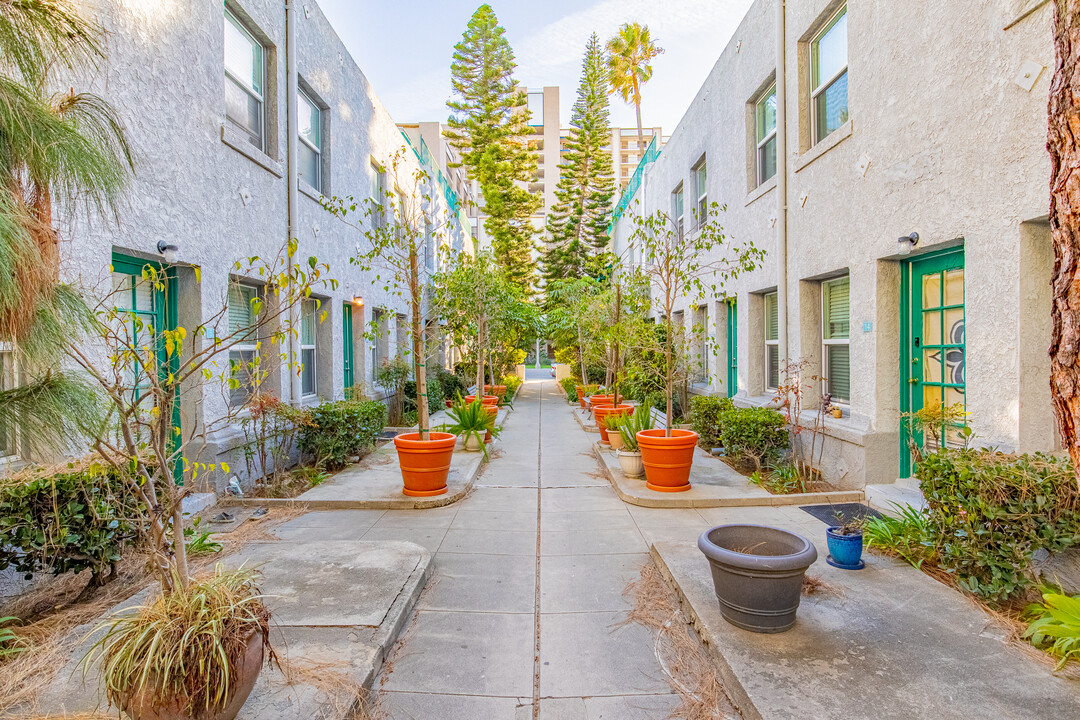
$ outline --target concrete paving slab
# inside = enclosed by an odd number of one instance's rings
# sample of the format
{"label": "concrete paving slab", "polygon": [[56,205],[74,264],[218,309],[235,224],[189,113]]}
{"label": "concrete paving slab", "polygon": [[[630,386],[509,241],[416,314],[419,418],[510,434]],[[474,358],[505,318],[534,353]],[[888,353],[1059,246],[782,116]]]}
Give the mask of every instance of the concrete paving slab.
{"label": "concrete paving slab", "polygon": [[359,540],[385,512],[380,510],[351,510],[349,511],[331,511],[309,512],[275,527],[272,533],[281,539],[293,542]]}
{"label": "concrete paving slab", "polygon": [[898,560],[870,555],[865,570],[851,573],[826,566],[823,533],[810,536],[819,547],[820,560],[809,570],[839,591],[803,597],[794,629],[777,635],[762,635],[741,630],[722,620],[707,562],[693,543],[655,543],[652,556],[680,598],[683,608],[715,659],[724,685],[746,720],[797,720],[839,717],[861,720],[928,718],[948,720],[1059,718],[1080,717],[1080,682],[1053,676],[1050,665],[1001,640],[996,624],[966,597]]}
{"label": "concrete paving slab", "polygon": [[580,698],[564,698],[542,699],[540,703],[540,716],[542,720],[658,720],[662,718],[668,718],[679,704],[680,700],[679,696],[670,694]]}
{"label": "concrete paving slab", "polygon": [[541,661],[540,697],[588,697],[600,695],[635,695],[669,693],[670,689],[651,650],[653,643],[652,632],[643,626],[634,624],[624,625],[625,612],[545,614],[541,625],[540,657]]}
{"label": "concrete paving slab", "polygon": [[749,483],[747,479],[729,466],[697,448],[690,478],[691,490],[675,493],[659,492],[648,489],[644,478],[629,478],[623,475],[616,456],[596,443],[594,453],[619,498],[628,504],[657,508],[691,508],[802,505],[824,503],[861,502],[865,496],[862,491],[837,491],[783,495],[774,495],[761,488]]}
{"label": "concrete paving slab", "polygon": [[602,530],[579,529],[568,531],[551,531],[541,534],[540,556],[569,555],[603,555],[637,553],[646,552],[648,547],[638,529],[618,529]]}
{"label": "concrete paving slab", "polygon": [[490,720],[532,720],[531,696],[527,698],[509,698],[404,692],[385,692],[380,695],[381,700],[380,709],[385,720]]}
{"label": "concrete paving slab", "polygon": [[463,507],[456,516],[452,525],[452,529],[461,529],[474,530],[478,529],[530,531],[535,532],[537,524],[537,512],[489,511],[467,509]]}
{"label": "concrete paving slab", "polygon": [[697,509],[689,508],[656,508],[627,505],[627,509],[637,526],[642,529],[660,527],[702,527],[706,522]]}
{"label": "concrete paving slab", "polygon": [[536,488],[511,488],[493,487],[486,488],[481,492],[477,491],[470,496],[468,506],[470,510],[535,512],[536,506]]}
{"label": "concrete paving slab", "polygon": [[515,613],[533,613],[535,598],[536,564],[531,558],[527,560],[512,555],[488,555],[453,553],[444,551],[437,554],[433,576],[417,607],[427,610]]}
{"label": "concrete paving slab", "polygon": [[628,610],[633,604],[622,595],[626,585],[639,577],[641,568],[651,560],[646,552],[636,554],[557,556],[542,557],[540,562],[541,592],[540,607],[541,613],[595,612]]}
{"label": "concrete paving slab", "polygon": [[456,529],[452,527],[447,533],[440,548],[443,552],[536,557],[536,531],[479,530],[467,529]]}
{"label": "concrete paving slab", "polygon": [[456,505],[435,508],[418,510],[386,510],[371,527],[377,528],[449,528],[459,509]]}
{"label": "concrete paving slab", "polygon": [[533,617],[529,614],[475,613],[420,611],[416,615],[395,657],[393,670],[382,687],[388,691],[499,696],[512,698],[531,697],[533,680]]}
{"label": "concrete paving slab", "polygon": [[403,494],[400,470],[396,451],[392,443],[386,444],[357,463],[342,470],[318,486],[293,499],[273,500],[250,498],[234,498],[228,501],[230,505],[245,505],[304,504],[313,509],[409,509],[438,507],[451,504],[463,498],[471,488],[480,470],[483,454],[464,452],[460,442],[452,457],[450,471],[447,481],[448,493],[432,497],[410,497]]}
{"label": "concrete paving slab", "polygon": [[614,510],[623,506],[614,493],[609,488],[599,487],[585,487],[581,488],[554,488],[542,491],[541,498],[541,512],[554,511],[577,512],[591,512],[601,510]]}
{"label": "concrete paving slab", "polygon": [[446,534],[446,529],[440,528],[414,527],[410,528],[396,527],[373,527],[364,534],[361,540],[365,542],[407,542],[414,543],[424,548],[430,553],[437,552]]}
{"label": "concrete paving slab", "polygon": [[553,531],[566,531],[578,529],[632,529],[637,527],[632,516],[628,513],[625,506],[619,509],[607,510],[599,510],[587,513],[564,511],[549,511],[541,513],[540,526],[542,532]]}

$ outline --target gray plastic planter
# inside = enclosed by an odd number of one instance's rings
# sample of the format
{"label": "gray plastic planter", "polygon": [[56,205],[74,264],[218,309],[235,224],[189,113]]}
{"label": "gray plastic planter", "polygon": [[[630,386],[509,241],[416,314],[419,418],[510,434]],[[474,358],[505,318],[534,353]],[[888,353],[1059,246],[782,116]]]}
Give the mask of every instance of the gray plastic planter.
{"label": "gray plastic planter", "polygon": [[794,624],[801,593],[805,570],[817,560],[817,550],[809,540],[797,534],[773,527],[746,524],[742,525],[721,525],[706,531],[699,537],[698,546],[710,562],[716,594],[724,619],[741,628],[758,633],[777,633],[790,629]]}

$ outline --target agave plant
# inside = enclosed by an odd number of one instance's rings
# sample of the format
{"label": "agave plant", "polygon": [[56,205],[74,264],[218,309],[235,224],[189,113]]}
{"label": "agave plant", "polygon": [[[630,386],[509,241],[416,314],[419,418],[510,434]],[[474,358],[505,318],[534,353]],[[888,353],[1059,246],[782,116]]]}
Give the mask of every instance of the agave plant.
{"label": "agave plant", "polygon": [[459,396],[453,406],[447,410],[447,414],[452,421],[449,425],[444,426],[445,431],[461,437],[467,442],[470,438],[475,439],[482,449],[485,459],[489,458],[484,440],[486,433],[490,432],[493,437],[497,437],[501,432],[501,428],[495,425],[495,418],[483,404],[481,400],[477,399],[470,403]]}
{"label": "agave plant", "polygon": [[640,452],[636,434],[643,430],[653,429],[654,425],[650,404],[644,403],[637,407],[633,413],[622,417],[618,426],[618,430],[624,442],[624,452]]}

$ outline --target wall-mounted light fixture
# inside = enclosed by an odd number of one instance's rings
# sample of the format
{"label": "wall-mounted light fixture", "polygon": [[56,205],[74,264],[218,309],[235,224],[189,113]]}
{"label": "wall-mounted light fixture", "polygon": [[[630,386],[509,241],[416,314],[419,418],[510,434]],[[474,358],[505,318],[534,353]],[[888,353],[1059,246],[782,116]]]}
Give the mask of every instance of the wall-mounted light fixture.
{"label": "wall-mounted light fixture", "polygon": [[358,295],[354,295],[352,299],[353,304],[358,307],[364,307],[364,302],[362,296]]}
{"label": "wall-mounted light fixture", "polygon": [[918,244],[919,236],[917,232],[913,232],[908,235],[899,237],[897,241],[898,242],[899,254],[903,256],[909,255],[914,247]]}
{"label": "wall-mounted light fixture", "polygon": [[177,259],[177,253],[179,249],[179,245],[173,242],[163,240],[159,240],[156,246],[158,253],[162,255],[166,263],[171,264],[175,263]]}

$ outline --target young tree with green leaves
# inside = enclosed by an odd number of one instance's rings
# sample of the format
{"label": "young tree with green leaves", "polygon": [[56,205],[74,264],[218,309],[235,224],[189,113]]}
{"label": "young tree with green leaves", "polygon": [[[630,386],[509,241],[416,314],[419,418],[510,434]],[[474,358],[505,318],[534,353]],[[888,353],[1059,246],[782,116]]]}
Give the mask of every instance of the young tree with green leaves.
{"label": "young tree with green leaves", "polygon": [[463,252],[457,252],[448,256],[443,264],[443,271],[436,275],[433,282],[435,303],[447,325],[447,330],[456,346],[473,348],[476,360],[476,371],[475,375],[478,395],[482,394],[485,361],[488,348],[491,344],[491,312],[495,310],[508,282],[501,274],[491,254],[487,252],[478,252],[473,255]]}
{"label": "young tree with green leaves", "polygon": [[0,341],[12,347],[11,357],[24,380],[21,386],[0,391],[0,433],[21,427],[21,442],[43,452],[61,449],[81,440],[79,426],[92,418],[97,400],[87,386],[71,374],[57,369],[66,343],[92,326],[92,315],[78,292],[59,280],[59,235],[54,220],[81,209],[114,218],[133,163],[119,116],[101,97],[71,89],[55,93],[51,89],[57,72],[74,73],[94,66],[104,58],[104,30],[82,15],[71,0],[23,0],[19,2],[0,2],[0,191]]}
{"label": "young tree with green leaves", "polygon": [[641,87],[651,79],[653,71],[651,60],[665,51],[653,42],[648,27],[635,22],[624,24],[615,36],[609,39],[606,46],[612,93],[618,92],[625,103],[632,103],[635,107],[638,131],[639,151],[644,154],[645,147],[641,113]]}
{"label": "young tree with green leaves", "polygon": [[587,42],[582,67],[582,74],[570,123],[570,137],[562,156],[564,161],[560,166],[560,177],[555,193],[557,201],[551,212],[547,228],[550,235],[550,244],[542,258],[544,279],[548,281],[598,274],[601,270],[599,258],[609,243],[608,231],[611,218],[614,177],[609,147],[611,139],[608,80],[603,51],[598,37],[594,32]]}
{"label": "young tree with green leaves", "polygon": [[454,98],[446,103],[451,111],[445,136],[460,153],[461,163],[478,183],[483,197],[486,230],[491,236],[495,259],[507,277],[531,293],[535,270],[532,216],[540,207],[542,198],[529,192],[524,185],[535,175],[535,157],[528,149],[529,127],[525,93],[519,90],[513,75],[516,65],[513,52],[492,8],[484,3],[472,16],[460,42],[455,45],[451,69]]}

